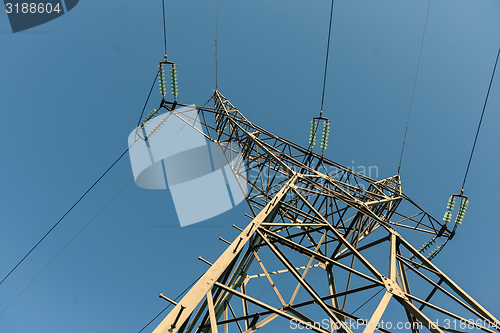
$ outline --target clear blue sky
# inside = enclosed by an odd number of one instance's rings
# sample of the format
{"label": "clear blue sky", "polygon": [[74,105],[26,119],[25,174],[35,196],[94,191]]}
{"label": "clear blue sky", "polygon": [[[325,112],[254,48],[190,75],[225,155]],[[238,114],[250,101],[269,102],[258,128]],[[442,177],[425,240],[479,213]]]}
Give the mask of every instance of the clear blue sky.
{"label": "clear blue sky", "polygon": [[[127,138],[137,122],[163,52],[161,1],[81,1],[72,11],[56,20],[24,32],[12,34],[5,12],[0,14],[0,106],[3,120],[0,241],[0,274],[2,278],[127,147]],[[216,239],[220,236],[232,240],[238,233],[230,224],[246,225],[245,205],[192,227],[180,228],[169,192],[139,189],[132,181],[0,316],[0,331],[9,333],[40,332],[137,332],[167,304],[157,296],[161,292],[173,299],[208,267],[196,259],[199,255],[213,262],[227,246]],[[428,0],[358,0],[354,1],[336,0],[332,31],[331,50],[324,113],[333,121],[327,157],[346,166],[377,166],[379,174],[370,176],[380,179],[396,174],[415,75]],[[500,2],[492,0],[432,0],[401,173],[403,191],[435,217],[441,220],[449,194],[459,192],[500,41]],[[319,112],[330,0],[300,1],[219,1],[219,90],[253,122],[298,144],[306,145],[310,118]],[[498,205],[500,186],[499,166],[500,82],[498,75],[492,89],[465,190],[472,204],[456,236],[434,262],[495,316],[500,315],[499,259],[500,255]],[[201,105],[210,97],[215,86],[214,55],[214,1],[166,1],[169,58],[178,64],[180,102]],[[5,308],[133,176],[126,156],[0,287],[0,312]],[[160,96],[156,86],[147,113],[159,104]]]}

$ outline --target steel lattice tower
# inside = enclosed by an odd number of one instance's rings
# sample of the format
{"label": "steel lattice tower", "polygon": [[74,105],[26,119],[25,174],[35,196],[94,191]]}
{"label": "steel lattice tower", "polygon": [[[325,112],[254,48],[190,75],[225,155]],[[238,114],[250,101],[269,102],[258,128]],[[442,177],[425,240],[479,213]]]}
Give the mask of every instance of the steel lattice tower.
{"label": "steel lattice tower", "polygon": [[[214,107],[197,107],[199,119],[206,137],[213,142],[221,143],[228,161],[233,161],[232,154],[241,153],[240,164],[245,166],[245,172],[237,175],[249,183],[247,200],[252,220],[197,282],[178,303],[161,296],[176,305],[153,332],[252,332],[272,322],[282,322],[287,329],[290,321],[308,327],[308,323],[324,323],[320,325],[309,324],[310,329],[317,332],[341,331],[390,332],[397,330],[373,326],[387,315],[412,324],[411,332],[463,332],[475,328],[488,332],[500,332],[498,320],[451,280],[422,253],[411,245],[400,233],[420,234],[446,241],[453,237],[455,230],[432,217],[402,192],[399,175],[378,181],[356,173],[307,149],[274,135],[246,119],[219,91],[214,91]],[[377,290],[385,291],[368,305],[368,323],[356,316],[348,300],[366,300]],[[195,120],[175,110],[176,103],[163,102],[162,106],[191,125]],[[466,329],[445,327],[445,320],[468,323]],[[391,313],[386,310],[391,300],[400,309]],[[263,289],[253,287],[265,283],[269,292],[262,298]],[[250,171],[259,174],[254,180],[248,177]],[[352,321],[364,324],[353,329]],[[282,275],[288,275],[289,281],[281,281]]]}

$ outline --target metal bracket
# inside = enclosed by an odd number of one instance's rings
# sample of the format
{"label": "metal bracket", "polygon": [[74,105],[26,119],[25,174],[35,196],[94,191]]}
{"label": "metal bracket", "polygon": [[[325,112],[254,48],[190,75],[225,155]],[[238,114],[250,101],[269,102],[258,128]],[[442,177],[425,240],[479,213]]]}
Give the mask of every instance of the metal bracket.
{"label": "metal bracket", "polygon": [[384,276],[382,276],[382,281],[383,281],[387,291],[395,296],[397,296],[404,299],[404,300],[409,301],[409,300],[406,296],[406,295],[400,287],[395,280],[392,280]]}

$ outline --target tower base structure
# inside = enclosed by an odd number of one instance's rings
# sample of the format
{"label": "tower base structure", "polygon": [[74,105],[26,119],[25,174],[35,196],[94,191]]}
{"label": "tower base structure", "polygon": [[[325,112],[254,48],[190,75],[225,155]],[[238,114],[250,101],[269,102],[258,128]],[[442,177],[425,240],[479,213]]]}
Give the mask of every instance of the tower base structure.
{"label": "tower base structure", "polygon": [[[214,107],[197,107],[204,135],[212,142],[224,143],[226,159],[231,162],[234,151],[242,154],[234,170],[249,188],[244,189],[252,220],[234,240],[178,303],[170,300],[175,306],[157,327],[153,333],[198,332],[250,332],[267,327],[272,331],[306,328],[316,332],[391,332],[405,330],[413,332],[467,332],[474,330],[500,333],[500,322],[431,262],[424,250],[413,247],[403,236],[413,239],[426,238],[447,241],[455,234],[446,223],[438,221],[422,209],[402,192],[399,175],[378,181],[357,173],[307,149],[276,136],[246,119],[219,91],[214,91]],[[168,110],[187,123],[193,121],[164,104]]]}

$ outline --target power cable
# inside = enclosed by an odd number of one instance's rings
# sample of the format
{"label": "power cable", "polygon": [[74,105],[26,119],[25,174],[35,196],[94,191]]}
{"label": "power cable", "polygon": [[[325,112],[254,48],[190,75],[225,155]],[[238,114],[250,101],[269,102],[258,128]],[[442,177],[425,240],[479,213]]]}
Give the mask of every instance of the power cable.
{"label": "power cable", "polygon": [[[58,254],[44,267],[18,295],[0,312],[0,316],[27,288],[28,288],[57,257],[68,247],[85,228],[101,213],[118,194],[135,178],[133,176],[113,197],[90,221],[84,226]],[[161,148],[153,157],[154,157],[173,139],[186,125],[185,123]],[[139,139],[137,139],[128,147],[128,151],[136,143]],[[143,168],[147,166],[148,162],[143,165]]]}
{"label": "power cable", "polygon": [[[462,195],[471,162],[475,148],[478,136],[481,126],[485,110],[489,96],[497,65],[500,54],[500,50],[499,48],[491,77],[488,89],[482,111],[480,119],[476,133],[473,145],[468,163],[463,182],[461,191]],[[406,136],[411,109],[411,105],[413,101],[413,93],[410,105],[410,111],[408,117],[403,144],[400,161],[398,169],[398,174],[399,174]],[[414,94],[416,82],[418,74],[418,70],[420,62],[420,58],[422,50],[423,43],[425,35],[425,27],[424,28],[424,35],[423,35],[416,75],[413,90]],[[374,295],[354,311],[353,314],[366,304],[377,295],[384,289],[381,289]],[[427,12],[426,22],[425,26],[427,25],[427,19],[429,11],[430,5],[431,0],[429,0],[429,4]],[[440,249],[441,250],[448,241],[450,239],[447,239]]]}
{"label": "power cable", "polygon": [[[129,146],[115,161],[94,183],[71,207],[39,241],[33,247],[16,265],[0,282],[0,286],[17,268],[31,253],[54,229],[73,209],[99,182],[130,149]],[[140,117],[137,126],[139,126],[150,97],[158,76],[158,72],[157,71],[154,81],[152,85],[145,103]]]}
{"label": "power cable", "polygon": [[218,89],[218,54],[217,35],[217,0],[215,0],[215,74],[216,92]]}
{"label": "power cable", "polygon": [[474,141],[469,160],[465,174],[461,190],[462,195],[468,173],[471,162],[473,155],[476,143],[481,126],[484,114],[488,99],[492,84],[496,69],[500,53],[500,49],[499,49],[492,74],[487,93],[483,107],[482,112],[478,126]]}
{"label": "power cable", "polygon": [[130,148],[129,146],[113,163],[93,184],[71,207],[52,227],[32,248],[16,265],[0,282],[0,286],[17,268],[33,251],[55,228],[73,209],[99,182],[116,164],[129,150]]}
{"label": "power cable", "polygon": [[331,8],[329,26],[328,37],[326,54],[325,65],[324,76],[322,94],[320,117],[322,116],[324,100],[325,91],[327,74],[328,61],[329,57],[330,41],[331,33],[331,29],[333,14],[334,4],[334,0],[332,0],[331,4]]}
{"label": "power cable", "polygon": [[83,232],[86,227],[109,205],[118,195],[134,178],[131,178],[116,194],[112,197],[90,221],[71,239],[57,254],[31,281],[28,284],[0,313],[0,316],[20,295],[43,273],[43,271],[69,246],[75,239],[76,239],[79,234]]}
{"label": "power cable", "polygon": [[431,0],[429,0],[427,11],[424,28],[419,55],[416,72],[412,93],[409,110],[407,120],[405,132],[402,147],[399,164],[397,172],[397,175],[399,175],[401,166],[402,160],[405,144],[410,117],[411,113],[414,96],[417,81],[422,51],[425,37],[427,23],[428,21],[428,17],[430,8]]}
{"label": "power cable", "polygon": [[137,126],[139,126],[142,120],[143,115],[145,111],[147,105],[152,92],[159,74],[159,71],[157,71],[156,74],[154,81],[152,85],[145,103],[141,114],[139,118]]}
{"label": "power cable", "polygon": [[[494,67],[492,73],[488,89],[482,111],[479,123],[477,129],[474,141],[469,160],[467,166],[460,193],[462,199],[465,197],[465,202],[467,202],[467,198],[468,197],[463,196],[463,192],[469,169],[475,148],[478,136],[481,126],[484,115],[485,110],[489,96],[492,84],[496,70],[497,65],[500,54],[500,48],[499,50],[496,59]],[[445,242],[436,249],[438,251],[431,257],[429,257],[429,261],[430,260],[442,251],[442,250],[451,238],[447,238]],[[459,223],[455,222],[455,225],[453,229],[452,233],[454,233]],[[450,208],[448,208],[448,212],[451,218]],[[404,141],[403,143],[403,149],[404,147]],[[399,167],[398,169],[398,175],[399,173]],[[436,237],[432,238],[436,240]],[[464,210],[463,214],[466,212]],[[457,219],[459,218],[457,215]],[[400,163],[401,166],[401,160]]]}
{"label": "power cable", "polygon": [[166,27],[165,10],[164,0],[162,0],[162,4],[163,18],[163,24],[164,38],[165,56],[165,60],[167,57],[167,42]]}
{"label": "power cable", "polygon": [[382,288],[369,299],[366,301],[354,311],[352,312],[352,316],[353,315],[360,309],[369,302],[375,297],[383,290],[384,290],[386,289]]}
{"label": "power cable", "polygon": [[[311,125],[312,126],[314,121],[317,126],[316,119],[322,119],[328,122],[328,118],[323,118],[322,115],[324,103],[324,99],[326,86],[327,72],[328,65],[330,44],[331,34],[331,29],[333,17],[334,4],[334,0],[332,0],[331,5],[328,33],[326,52],[325,61],[325,65],[323,81],[322,93],[320,113],[318,118],[313,118],[313,122],[312,120]],[[308,163],[310,157],[311,157],[314,146],[317,129],[316,127],[312,127],[311,129],[308,151],[311,150],[308,154],[304,156],[303,163],[306,164]],[[322,156],[327,146],[323,146],[324,142],[324,137],[322,143]]]}
{"label": "power cable", "polygon": [[[35,249],[55,228],[78,204],[100,181],[121,159],[137,141],[137,139],[133,144],[126,149],[111,165],[93,184],[70,208],[46,233],[31,249],[12,269],[0,282],[0,286],[17,268]],[[2,314],[31,284],[66,248],[100,213],[123,189],[133,178],[132,178],[92,219],[75,236],[35,277],[14,299],[0,314]],[[158,71],[157,73],[147,98],[140,117],[138,124],[139,125],[150,97],[158,76]],[[164,0],[162,0],[163,14],[164,39],[165,47],[165,58],[167,54],[166,33],[165,13],[164,6]]]}

